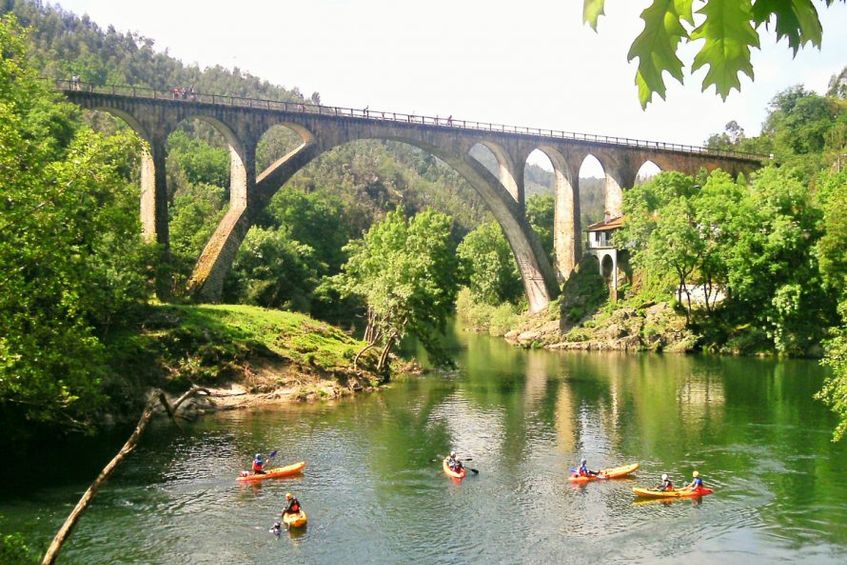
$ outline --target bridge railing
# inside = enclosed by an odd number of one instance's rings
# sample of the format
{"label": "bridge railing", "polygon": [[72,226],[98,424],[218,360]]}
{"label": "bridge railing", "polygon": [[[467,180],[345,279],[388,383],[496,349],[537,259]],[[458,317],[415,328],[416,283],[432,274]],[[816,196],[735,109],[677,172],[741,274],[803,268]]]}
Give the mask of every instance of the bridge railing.
{"label": "bridge railing", "polygon": [[646,140],[624,137],[598,135],[549,129],[525,127],[457,119],[451,117],[430,116],[333,106],[327,106],[303,102],[292,102],[196,92],[191,89],[175,88],[168,91],[129,85],[96,85],[75,80],[55,80],[58,90],[89,92],[94,93],[230,106],[287,112],[292,112],[385,121],[407,124],[416,124],[468,130],[525,135],[537,137],[596,143],[646,149],[652,149],[763,161],[769,156],[752,153],[714,149],[706,147]]}

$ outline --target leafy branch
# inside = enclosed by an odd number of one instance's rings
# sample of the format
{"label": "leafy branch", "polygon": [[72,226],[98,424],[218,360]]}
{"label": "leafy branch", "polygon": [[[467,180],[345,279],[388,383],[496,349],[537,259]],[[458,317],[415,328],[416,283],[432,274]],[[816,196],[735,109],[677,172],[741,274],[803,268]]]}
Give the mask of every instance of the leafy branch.
{"label": "leafy branch", "polygon": [[[751,60],[751,48],[760,46],[760,30],[763,25],[767,30],[772,24],[779,41],[785,37],[795,56],[800,48],[808,44],[820,48],[823,32],[818,11],[812,0],[698,0],[696,13],[702,18],[698,26],[694,17],[694,0],[652,0],[651,4],[640,14],[645,26],[642,31],[634,40],[628,53],[628,60],[639,59],[635,79],[640,103],[644,109],[656,93],[664,100],[666,92],[664,72],[683,84],[685,63],[677,56],[681,44],[703,40],[702,45],[691,63],[692,73],[703,67],[709,67],[701,85],[704,91],[712,85],[724,101],[733,88],[740,91],[740,73],[754,79],[754,72]],[[604,14],[605,0],[584,0],[583,21],[597,31],[599,17]],[[840,0],[824,0],[826,8]]]}

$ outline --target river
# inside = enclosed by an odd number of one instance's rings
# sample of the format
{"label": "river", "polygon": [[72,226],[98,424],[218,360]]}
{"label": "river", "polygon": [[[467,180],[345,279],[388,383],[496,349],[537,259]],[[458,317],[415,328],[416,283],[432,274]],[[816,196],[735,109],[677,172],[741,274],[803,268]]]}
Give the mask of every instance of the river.
{"label": "river", "polygon": [[[685,356],[523,351],[486,336],[462,335],[456,373],[399,379],[387,391],[336,402],[222,413],[204,418],[180,431],[158,422],[94,501],[64,549],[60,563],[449,563],[784,562],[844,563],[847,559],[847,443],[830,443],[835,418],[812,397],[825,373],[815,362]],[[43,472],[0,486],[0,525],[4,531],[20,529],[46,545],[82,491],[124,438],[114,437],[45,448]],[[689,479],[696,468],[716,494],[696,500],[641,504],[632,496],[632,486],[654,484],[664,471],[679,483]],[[301,477],[242,487],[233,480],[256,451],[280,450],[275,462],[308,461]],[[584,454],[592,468],[640,462],[637,478],[571,486],[567,472]],[[288,490],[298,495],[311,519],[305,532],[275,536],[268,532]],[[439,459],[453,447],[480,473],[456,484],[442,474]]]}

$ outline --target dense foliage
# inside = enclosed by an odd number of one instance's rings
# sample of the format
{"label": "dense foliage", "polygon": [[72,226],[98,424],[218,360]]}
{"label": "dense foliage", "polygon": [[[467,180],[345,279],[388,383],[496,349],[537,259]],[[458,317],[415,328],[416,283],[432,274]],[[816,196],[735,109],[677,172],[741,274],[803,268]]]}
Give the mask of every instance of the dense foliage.
{"label": "dense foliage", "polygon": [[424,211],[407,220],[401,210],[396,210],[372,226],[361,240],[353,240],[345,247],[350,256],[336,282],[343,294],[360,296],[367,306],[367,326],[365,337],[371,347],[378,346],[382,348],[377,369],[385,369],[391,349],[407,335],[416,337],[438,363],[446,360],[441,354],[438,337],[444,329],[448,317],[452,312],[458,289],[458,262],[451,233],[453,221],[449,216],[433,211]]}
{"label": "dense foliage", "polygon": [[[735,328],[736,338],[759,343],[782,353],[805,354],[820,341],[826,328],[833,320],[832,302],[824,290],[814,250],[820,236],[820,211],[802,184],[786,169],[765,168],[748,184],[735,182],[725,173],[718,171],[708,176],[701,187],[693,179],[678,173],[664,173],[652,181],[631,190],[625,195],[626,225],[616,236],[616,241],[632,250],[632,261],[637,268],[654,273],[671,272],[675,275],[677,299],[685,304],[686,313],[691,312],[691,287],[699,289],[705,317],[698,323],[716,328],[723,324]],[[726,296],[718,309],[719,292]]]}
{"label": "dense foliage", "polygon": [[105,139],[78,123],[75,109],[58,101],[27,63],[24,36],[12,17],[4,16],[0,25],[0,86],[0,175],[3,185],[0,207],[0,266],[0,418],[9,434],[19,430],[22,417],[36,423],[61,421],[83,426],[101,402],[100,380],[104,370],[100,337],[120,314],[149,294],[145,271],[152,251],[141,243],[137,188],[127,180],[135,164],[130,157],[137,153],[137,138],[123,133]]}
{"label": "dense foliage", "polygon": [[[708,66],[702,82],[703,91],[713,85],[724,100],[733,88],[740,90],[739,74],[743,73],[752,79],[754,74],[751,58],[751,49],[760,47],[760,29],[774,27],[778,40],[785,38],[795,55],[806,43],[820,48],[823,31],[813,0],[660,0],[652,0],[650,4],[640,15],[645,27],[632,43],[627,60],[640,59],[635,79],[642,108],[647,106],[654,93],[664,98],[666,90],[664,75],[665,71],[682,84],[684,64],[677,54],[689,43],[702,40],[691,64],[691,73]],[[604,12],[605,0],[584,0],[583,20],[596,30],[599,18]],[[699,24],[694,23],[695,6],[700,7],[695,12],[702,17]],[[828,7],[838,0],[823,0]]]}
{"label": "dense foliage", "polygon": [[[768,331],[778,348],[789,351],[806,343],[815,349],[823,333],[829,331],[830,339],[822,341],[826,353],[825,362],[833,368],[833,375],[819,395],[842,417],[836,436],[841,437],[847,429],[847,340],[847,265],[844,251],[847,247],[847,157],[847,72],[846,68],[831,78],[827,92],[822,96],[798,86],[783,90],[772,99],[761,136],[747,137],[734,121],[727,124],[726,131],[710,137],[708,144],[715,147],[772,153],[781,171],[768,170],[753,184],[767,189],[757,201],[739,201],[730,194],[718,196],[745,206],[734,213],[736,225],[750,234],[735,245],[736,255],[721,259],[734,261],[729,267],[736,270],[736,276],[730,283],[743,290],[748,308],[759,307],[764,301]],[[762,215],[771,217],[773,221],[756,225]],[[759,264],[751,258],[763,253]],[[838,303],[838,316],[832,315]],[[748,270],[735,269],[746,265]]]}

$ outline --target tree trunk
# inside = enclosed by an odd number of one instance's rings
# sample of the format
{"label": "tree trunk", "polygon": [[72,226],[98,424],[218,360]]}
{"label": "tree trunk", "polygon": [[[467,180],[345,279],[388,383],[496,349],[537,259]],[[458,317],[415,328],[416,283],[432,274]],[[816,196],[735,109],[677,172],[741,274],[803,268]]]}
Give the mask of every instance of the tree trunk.
{"label": "tree trunk", "polygon": [[384,347],[380,355],[377,367],[377,371],[382,371],[387,364],[387,361],[390,350],[393,345],[394,339],[394,334],[388,338]]}
{"label": "tree trunk", "polygon": [[208,392],[208,390],[194,386],[186,392],[171,406],[161,391],[157,390],[148,402],[134,431],[127,441],[111,461],[104,468],[82,496],[63,524],[51,543],[41,562],[41,565],[52,565],[57,557],[65,540],[70,534],[80,516],[86,509],[100,487],[104,484],[115,469],[135,448],[141,436],[152,417],[157,403],[161,402],[170,417],[175,423],[174,416],[177,409],[185,400],[200,391]]}
{"label": "tree trunk", "polygon": [[685,288],[685,292],[688,298],[687,302],[689,307],[686,310],[686,326],[690,325],[690,294],[685,283],[685,275],[678,270],[677,272],[680,279],[678,290],[678,302],[682,305],[682,292]]}
{"label": "tree trunk", "polygon": [[360,350],[355,356],[353,362],[353,367],[356,371],[358,362],[361,356],[368,350],[372,348],[377,344],[373,343],[368,343],[365,347]]}

